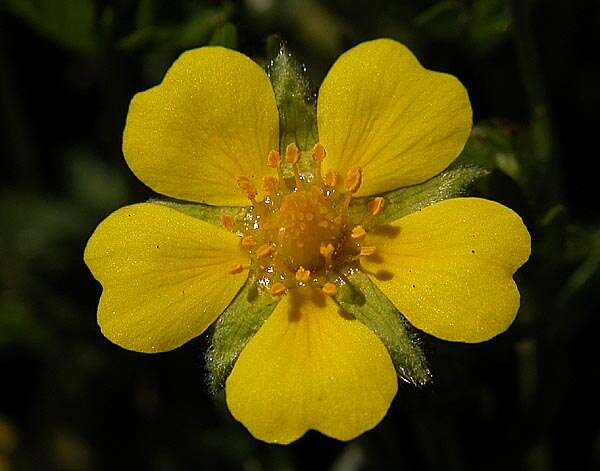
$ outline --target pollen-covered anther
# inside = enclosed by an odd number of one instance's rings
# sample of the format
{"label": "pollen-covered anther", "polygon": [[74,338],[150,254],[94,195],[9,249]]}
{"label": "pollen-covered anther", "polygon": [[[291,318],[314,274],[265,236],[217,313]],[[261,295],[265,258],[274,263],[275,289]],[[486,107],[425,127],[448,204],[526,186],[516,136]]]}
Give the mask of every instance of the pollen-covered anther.
{"label": "pollen-covered anther", "polygon": [[250,178],[246,176],[236,176],[235,178],[237,184],[247,195],[250,200],[254,200],[257,195],[257,191],[256,187]]}
{"label": "pollen-covered anther", "polygon": [[289,163],[293,164],[297,164],[299,160],[300,156],[300,151],[296,144],[294,143],[290,143],[286,148],[286,159]]}
{"label": "pollen-covered anther", "polygon": [[269,256],[273,253],[274,247],[270,244],[264,244],[260,246],[257,248],[256,253],[257,258],[264,258]]}
{"label": "pollen-covered anther", "polygon": [[362,183],[362,169],[357,166],[350,168],[347,174],[344,181],[344,186],[347,191],[352,194],[356,193],[359,189]]}
{"label": "pollen-covered anther", "polygon": [[305,269],[301,266],[302,267],[299,267],[295,274],[295,277],[296,281],[304,283],[308,282],[310,278],[311,271]]}
{"label": "pollen-covered anther", "polygon": [[267,158],[267,163],[270,167],[275,168],[279,167],[281,160],[279,152],[276,150],[271,150],[268,155]]}
{"label": "pollen-covered anther", "polygon": [[338,181],[338,177],[337,173],[332,170],[329,170],[325,175],[323,178],[323,181],[326,186],[330,188],[334,188],[337,185]]}
{"label": "pollen-covered anther", "polygon": [[270,289],[270,293],[275,296],[279,296],[284,294],[287,290],[286,286],[282,283],[281,282],[277,282],[272,285]]}
{"label": "pollen-covered anther", "polygon": [[366,235],[366,231],[362,225],[357,225],[352,229],[351,234],[352,239],[361,239]]}
{"label": "pollen-covered anther", "polygon": [[321,162],[325,159],[326,155],[326,153],[325,149],[322,144],[318,143],[316,143],[313,148],[312,152],[312,156],[313,160],[317,162]]}
{"label": "pollen-covered anther", "polygon": [[253,247],[257,244],[255,237],[252,235],[246,235],[242,237],[241,242],[242,247],[249,249]]}
{"label": "pollen-covered anther", "polygon": [[270,195],[276,195],[279,189],[279,180],[277,177],[269,175],[270,176],[267,176],[263,177],[263,189],[266,193]]}
{"label": "pollen-covered anther", "polygon": [[334,283],[328,282],[323,285],[322,290],[323,293],[329,296],[334,296],[337,292],[337,287]]}
{"label": "pollen-covered anther", "polygon": [[233,229],[235,225],[235,221],[233,217],[231,215],[227,214],[221,214],[220,217],[221,222],[225,228],[229,230]]}
{"label": "pollen-covered anther", "polygon": [[242,264],[238,263],[234,263],[228,270],[229,274],[237,274],[242,272],[244,268],[243,268]]}
{"label": "pollen-covered anther", "polygon": [[374,246],[362,246],[360,249],[360,256],[368,256],[373,255],[376,251],[376,247]]}
{"label": "pollen-covered anther", "polygon": [[376,197],[368,203],[367,207],[372,216],[376,216],[380,214],[383,210],[385,203],[385,201],[383,197]]}

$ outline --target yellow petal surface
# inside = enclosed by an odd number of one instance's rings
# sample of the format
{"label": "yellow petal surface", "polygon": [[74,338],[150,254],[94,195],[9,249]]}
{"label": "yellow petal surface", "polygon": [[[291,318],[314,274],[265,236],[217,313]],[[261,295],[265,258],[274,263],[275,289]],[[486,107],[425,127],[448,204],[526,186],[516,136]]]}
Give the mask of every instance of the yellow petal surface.
{"label": "yellow petal surface", "polygon": [[404,186],[422,182],[442,171],[460,154],[471,131],[472,113],[466,90],[454,76],[426,70],[405,46],[393,40],[380,39],[360,44],[343,54],[335,63],[320,88],[318,100],[318,125],[320,142],[325,146],[327,157],[324,161],[325,171],[332,169],[343,175],[354,165],[363,168],[363,184],[357,195],[361,196],[380,193]]}
{"label": "yellow petal surface", "polygon": [[226,384],[226,396],[228,407],[236,419],[243,423],[255,437],[264,441],[284,444],[296,440],[310,428],[340,440],[349,440],[374,427],[384,416],[397,390],[396,374],[387,350],[375,334],[356,320],[343,313],[333,301],[317,290],[302,289],[293,291],[283,298],[266,322],[242,352]]}
{"label": "yellow petal surface", "polygon": [[159,193],[181,199],[217,205],[248,205],[248,199],[235,183],[235,176],[244,175],[254,179],[258,187],[263,176],[272,170],[266,164],[268,152],[278,147],[278,114],[273,91],[268,77],[258,65],[243,54],[219,47],[204,47],[183,53],[170,68],[161,84],[135,96],[130,105],[123,140],[123,150],[127,163],[139,179]]}
{"label": "yellow petal surface", "polygon": [[365,244],[376,246],[376,253],[361,260],[362,266],[375,283],[409,321],[419,329],[445,340],[471,342],[484,341],[506,330],[513,321],[519,307],[519,293],[511,275],[528,259],[530,252],[530,236],[520,217],[510,209],[492,201],[476,198],[458,198],[444,201],[402,218],[367,235]]}
{"label": "yellow petal surface", "polygon": [[97,228],[88,242],[84,255],[85,261],[95,277],[104,286],[98,309],[98,322],[104,335],[113,342],[125,348],[141,352],[158,352],[170,350],[201,334],[221,313],[230,302],[247,278],[247,270],[234,274],[229,274],[230,267],[237,263],[248,264],[248,258],[240,248],[239,238],[234,234],[161,205],[145,203],[124,207],[111,214]]}

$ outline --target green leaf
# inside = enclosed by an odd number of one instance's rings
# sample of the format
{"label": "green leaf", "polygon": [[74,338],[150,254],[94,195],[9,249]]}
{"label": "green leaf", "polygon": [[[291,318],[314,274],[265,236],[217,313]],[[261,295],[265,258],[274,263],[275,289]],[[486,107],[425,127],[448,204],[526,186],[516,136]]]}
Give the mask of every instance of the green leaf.
{"label": "green leaf", "polygon": [[305,74],[304,68],[297,62],[283,41],[270,37],[268,44],[268,50],[273,58],[268,65],[267,72],[273,86],[280,118],[280,149],[282,153],[290,142],[295,142],[302,151],[309,151],[317,141],[318,137],[316,117],[316,107],[315,98]]}
{"label": "green leaf", "polygon": [[221,390],[239,355],[248,342],[255,334],[275,308],[279,300],[262,291],[253,280],[249,280],[215,324],[211,338],[211,343],[206,356],[206,363],[209,375],[208,379],[209,387],[212,393],[216,394]]}
{"label": "green leaf", "polygon": [[41,34],[70,49],[84,53],[96,52],[99,42],[97,38],[95,21],[96,13],[93,0],[7,0],[5,4],[8,10],[25,21]]}
{"label": "green leaf", "polygon": [[208,42],[217,27],[225,22],[231,16],[233,9],[231,4],[224,2],[222,6],[211,8],[200,8],[186,20],[183,24],[171,29],[174,48],[182,50],[200,46]]}
{"label": "green leaf", "polygon": [[239,220],[245,213],[245,208],[236,207],[214,206],[197,203],[188,203],[180,202],[177,200],[165,198],[152,198],[148,201],[151,203],[165,205],[171,208],[193,217],[218,226],[222,226],[222,215],[231,215],[235,220]]}
{"label": "green leaf", "polygon": [[584,260],[574,272],[567,279],[559,295],[559,302],[565,304],[575,296],[589,286],[591,291],[594,282],[596,289],[599,285],[600,279],[600,228],[594,232],[590,234],[588,253]]}
{"label": "green leaf", "polygon": [[515,127],[503,122],[493,121],[481,124],[474,127],[471,135],[465,146],[464,150],[455,162],[457,165],[466,164],[476,165],[491,170],[499,170],[511,178],[521,186],[525,186],[526,172],[519,157],[518,134]]}
{"label": "green leaf", "polygon": [[473,5],[471,14],[470,31],[470,46],[477,52],[481,54],[488,52],[504,42],[509,38],[511,31],[511,20],[506,0],[476,0]]}
{"label": "green leaf", "polygon": [[[464,194],[467,189],[473,182],[489,173],[487,170],[473,166],[455,168],[444,172],[423,183],[395,190],[383,195],[385,199],[385,209],[375,220],[376,225],[389,223],[437,202]],[[359,198],[354,200],[350,208],[352,220],[357,222],[365,219],[368,215],[367,203],[372,198]]]}
{"label": "green leaf", "polygon": [[441,39],[451,39],[459,36],[466,26],[468,16],[465,8],[463,4],[455,0],[447,0],[435,4],[418,15],[413,21],[414,25],[429,36]]}
{"label": "green leaf", "polygon": [[388,350],[399,376],[405,381],[415,385],[425,385],[431,378],[424,355],[418,344],[416,336],[410,325],[401,314],[371,281],[367,276],[360,271],[356,272],[348,276],[348,283],[339,290],[336,299],[342,308],[368,327],[379,337]]}
{"label": "green leaf", "polygon": [[238,39],[237,30],[235,26],[231,23],[226,23],[215,31],[209,44],[215,46],[220,46],[225,47],[231,49],[237,49]]}

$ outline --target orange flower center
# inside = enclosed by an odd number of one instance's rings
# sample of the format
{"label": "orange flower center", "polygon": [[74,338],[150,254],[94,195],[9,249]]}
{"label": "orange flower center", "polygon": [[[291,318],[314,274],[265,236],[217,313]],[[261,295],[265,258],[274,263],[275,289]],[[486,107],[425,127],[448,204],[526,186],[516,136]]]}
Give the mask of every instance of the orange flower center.
{"label": "orange flower center", "polygon": [[[358,167],[351,168],[342,182],[333,170],[321,177],[321,164],[327,154],[322,144],[316,144],[312,150],[310,170],[301,172],[299,165],[302,153],[294,143],[286,147],[285,164],[278,151],[272,150],[267,157],[267,165],[277,170],[278,176],[265,176],[262,182],[262,195],[253,179],[243,175],[236,177],[237,184],[250,200],[251,204],[241,221],[235,223],[224,217],[224,225],[240,235],[242,247],[248,251],[251,261],[251,268],[258,282],[276,296],[285,294],[288,289],[305,286],[319,286],[326,295],[334,296],[338,286],[343,283],[341,271],[355,263],[358,257],[373,254],[376,248],[362,245],[362,241],[367,232],[362,225],[355,225],[351,222],[348,209],[353,195],[358,191],[362,183],[362,170]],[[383,207],[383,198],[377,198],[368,205],[370,215],[363,224],[367,226],[373,216],[380,213]],[[232,267],[230,272],[235,273],[240,267]]]}

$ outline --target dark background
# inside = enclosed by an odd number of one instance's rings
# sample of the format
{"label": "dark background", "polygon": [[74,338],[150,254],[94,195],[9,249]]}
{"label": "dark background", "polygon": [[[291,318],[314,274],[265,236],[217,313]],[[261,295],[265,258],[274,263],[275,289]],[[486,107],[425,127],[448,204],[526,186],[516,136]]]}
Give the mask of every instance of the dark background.
{"label": "dark background", "polygon": [[[597,208],[598,111],[600,107],[600,3],[596,0],[562,1],[476,0],[432,2],[423,0],[389,1],[248,0],[244,2],[175,1],[0,0],[0,364],[0,470],[21,469],[99,470],[112,469],[184,470],[190,469],[295,470],[311,469],[494,470],[600,470],[599,371],[598,365],[600,232]],[[100,290],[82,261],[83,247],[98,222],[118,207],[147,199],[152,193],[130,173],[119,149],[128,104],[133,94],[159,82],[169,65],[183,50],[211,43],[235,48],[264,63],[267,37],[276,32],[287,40],[317,86],[339,53],[364,40],[387,36],[406,43],[427,67],[458,75],[470,93],[477,126],[461,160],[486,166],[494,172],[473,190],[478,194],[507,204],[523,216],[533,237],[533,255],[516,277],[522,294],[522,310],[509,331],[482,345],[451,344],[422,335],[435,381],[421,390],[403,384],[386,418],[376,429],[347,444],[311,432],[287,448],[257,442],[230,416],[221,399],[207,395],[203,357],[208,342],[202,337],[171,353],[147,355],[125,351],[103,338],[96,324],[95,311]]]}

